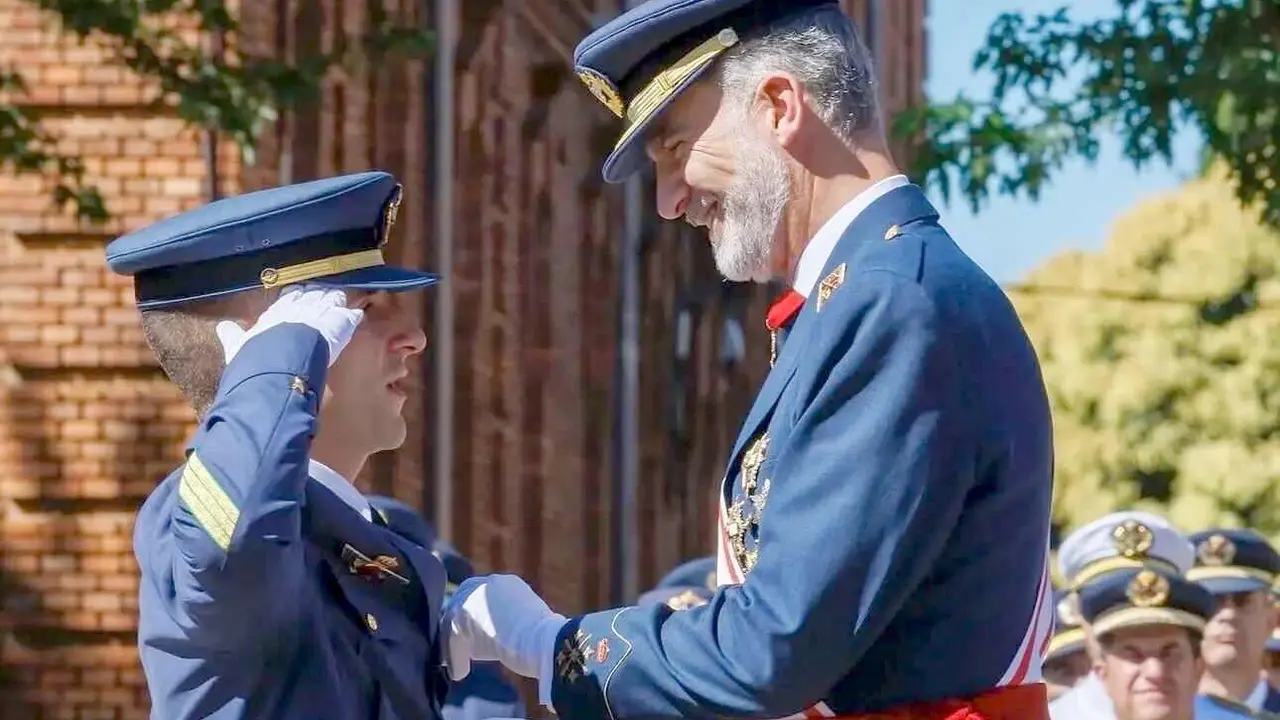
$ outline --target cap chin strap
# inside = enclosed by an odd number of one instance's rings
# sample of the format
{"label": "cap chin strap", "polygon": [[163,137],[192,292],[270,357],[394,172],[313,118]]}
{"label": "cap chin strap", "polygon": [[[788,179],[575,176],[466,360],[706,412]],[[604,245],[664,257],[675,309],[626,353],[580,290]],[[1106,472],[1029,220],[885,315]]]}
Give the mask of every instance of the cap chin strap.
{"label": "cap chin strap", "polygon": [[370,249],[313,260],[280,268],[266,268],[262,270],[259,277],[263,287],[268,289],[297,283],[321,277],[339,274],[355,270],[386,265],[381,249]]}

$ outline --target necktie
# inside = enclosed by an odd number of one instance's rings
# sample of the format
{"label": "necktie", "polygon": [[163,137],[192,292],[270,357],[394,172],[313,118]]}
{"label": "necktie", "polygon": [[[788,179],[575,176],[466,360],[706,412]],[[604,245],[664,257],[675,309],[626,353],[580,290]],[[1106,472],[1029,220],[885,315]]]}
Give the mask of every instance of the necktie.
{"label": "necktie", "polygon": [[805,301],[805,297],[793,289],[789,289],[777,298],[770,306],[766,316],[766,327],[770,332],[771,347],[770,352],[770,363],[771,367],[775,364],[778,352],[778,332],[790,324],[798,314]]}

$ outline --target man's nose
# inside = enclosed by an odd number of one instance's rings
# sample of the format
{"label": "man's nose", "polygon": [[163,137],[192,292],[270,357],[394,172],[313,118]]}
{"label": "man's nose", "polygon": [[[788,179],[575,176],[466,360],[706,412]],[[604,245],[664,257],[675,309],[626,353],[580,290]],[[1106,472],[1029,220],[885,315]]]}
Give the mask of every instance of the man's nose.
{"label": "man's nose", "polygon": [[685,183],[682,176],[673,170],[658,168],[656,174],[656,184],[655,201],[658,214],[666,220],[676,220],[684,216],[687,209],[691,194],[689,186]]}

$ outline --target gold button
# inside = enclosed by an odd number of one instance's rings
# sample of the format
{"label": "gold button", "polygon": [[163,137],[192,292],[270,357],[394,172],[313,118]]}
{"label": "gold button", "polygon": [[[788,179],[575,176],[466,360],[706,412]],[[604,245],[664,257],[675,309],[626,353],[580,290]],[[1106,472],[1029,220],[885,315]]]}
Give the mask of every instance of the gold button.
{"label": "gold button", "polygon": [[301,378],[297,376],[294,376],[291,381],[291,387],[292,391],[301,394],[306,394],[307,390],[306,382]]}
{"label": "gold button", "polygon": [[378,622],[376,618],[371,614],[365,614],[365,621],[367,625],[370,630],[376,632],[378,628]]}
{"label": "gold button", "polygon": [[892,240],[901,235],[901,228],[896,224],[889,226],[883,238],[887,241]]}

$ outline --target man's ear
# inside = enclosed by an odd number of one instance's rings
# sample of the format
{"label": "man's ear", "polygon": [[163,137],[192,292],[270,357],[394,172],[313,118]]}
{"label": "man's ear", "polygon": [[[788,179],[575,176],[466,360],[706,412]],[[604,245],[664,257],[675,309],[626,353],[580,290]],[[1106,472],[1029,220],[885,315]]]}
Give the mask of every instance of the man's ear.
{"label": "man's ear", "polygon": [[806,121],[805,116],[810,111],[805,102],[804,88],[798,79],[788,73],[777,72],[766,75],[757,87],[756,97],[764,132],[771,134],[780,147],[786,148],[793,144]]}

